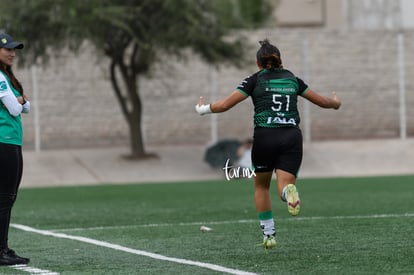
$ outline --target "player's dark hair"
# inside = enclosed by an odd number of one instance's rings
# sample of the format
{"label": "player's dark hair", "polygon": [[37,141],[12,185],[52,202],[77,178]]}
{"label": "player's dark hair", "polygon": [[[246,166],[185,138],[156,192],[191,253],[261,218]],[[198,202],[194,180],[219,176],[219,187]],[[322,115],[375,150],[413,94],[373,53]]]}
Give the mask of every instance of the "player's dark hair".
{"label": "player's dark hair", "polygon": [[12,66],[10,66],[0,63],[0,71],[1,71],[6,75],[8,76],[13,87],[23,96],[24,92],[23,87],[21,84],[15,76],[11,67]]}
{"label": "player's dark hair", "polygon": [[262,41],[258,41],[261,46],[256,55],[257,61],[260,66],[266,69],[279,69],[283,68],[279,49],[275,46],[271,44],[270,43],[268,39],[267,38]]}

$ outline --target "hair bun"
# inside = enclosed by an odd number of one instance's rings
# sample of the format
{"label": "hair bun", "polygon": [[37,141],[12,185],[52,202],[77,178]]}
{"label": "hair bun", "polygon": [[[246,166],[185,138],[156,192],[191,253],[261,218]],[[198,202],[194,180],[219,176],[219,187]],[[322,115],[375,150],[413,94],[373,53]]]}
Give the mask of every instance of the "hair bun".
{"label": "hair bun", "polygon": [[266,45],[270,45],[270,43],[268,39],[267,38],[262,41],[259,41],[259,43],[262,47]]}

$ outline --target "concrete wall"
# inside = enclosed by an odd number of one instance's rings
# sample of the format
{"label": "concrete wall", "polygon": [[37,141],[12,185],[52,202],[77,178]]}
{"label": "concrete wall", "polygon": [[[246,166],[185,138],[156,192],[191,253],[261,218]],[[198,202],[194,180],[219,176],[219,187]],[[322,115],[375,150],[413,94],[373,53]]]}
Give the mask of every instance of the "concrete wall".
{"label": "concrete wall", "polygon": [[[258,47],[257,41],[267,37],[280,48],[284,66],[306,80],[313,89],[327,96],[335,89],[344,102],[340,111],[326,110],[314,106],[310,107],[311,140],[338,140],[399,137],[399,82],[397,38],[398,33],[394,31],[345,31],[312,29],[283,29],[265,30],[247,33],[248,42],[251,46],[251,65],[241,69],[223,66],[216,73],[215,82],[217,89],[215,98],[223,97],[230,93],[244,77],[256,71],[255,52]],[[93,49],[84,48],[77,57],[67,52],[51,62],[46,68],[38,68],[36,74],[39,86],[38,98],[33,98],[32,70],[15,68],[15,72],[24,85],[28,95],[32,97],[33,113],[23,116],[26,148],[33,148],[35,143],[35,115],[37,105],[41,148],[77,148],[128,144],[128,128],[113,92],[108,76],[108,61],[103,58],[97,58]],[[210,142],[212,120],[217,119],[217,138],[236,138],[243,139],[251,136],[253,110],[250,98],[225,114],[199,117],[194,110],[194,106],[201,94],[208,101],[212,100],[211,68],[195,56],[190,55],[186,62],[169,57],[163,58],[162,65],[157,65],[150,78],[141,79],[140,86],[144,109],[143,130],[147,144],[204,144]],[[414,111],[409,107],[414,104],[413,83],[409,80],[414,77],[414,31],[407,31],[405,35],[407,122],[409,136],[414,136]],[[308,40],[308,74],[304,76],[303,44]],[[302,121],[304,121],[303,101],[301,100]]]}

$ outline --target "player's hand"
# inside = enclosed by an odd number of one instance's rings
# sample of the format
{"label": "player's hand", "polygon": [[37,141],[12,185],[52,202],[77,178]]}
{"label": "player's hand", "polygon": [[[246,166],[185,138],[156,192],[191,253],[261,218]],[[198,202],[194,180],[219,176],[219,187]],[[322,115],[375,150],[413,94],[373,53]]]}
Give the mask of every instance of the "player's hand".
{"label": "player's hand", "polygon": [[18,96],[17,99],[19,103],[23,105],[24,104],[25,104],[27,100],[22,96]]}
{"label": "player's hand", "polygon": [[208,114],[208,113],[212,113],[210,106],[210,104],[206,105],[204,103],[204,99],[201,95],[198,102],[198,103],[195,107],[196,112],[201,115]]}
{"label": "player's hand", "polygon": [[338,96],[334,90],[332,93],[332,100],[334,101],[334,105],[333,108],[337,110],[338,109],[339,109],[341,105],[341,101],[339,97]]}

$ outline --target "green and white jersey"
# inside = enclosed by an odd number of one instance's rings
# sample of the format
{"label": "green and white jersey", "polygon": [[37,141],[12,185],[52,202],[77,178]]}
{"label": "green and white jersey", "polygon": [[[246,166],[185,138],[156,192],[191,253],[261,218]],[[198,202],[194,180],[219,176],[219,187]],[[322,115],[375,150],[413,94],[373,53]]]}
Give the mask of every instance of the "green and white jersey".
{"label": "green and white jersey", "polygon": [[9,78],[4,73],[0,71],[0,142],[3,143],[18,145],[22,145],[23,133],[21,119],[21,115],[12,116],[1,100],[6,96],[12,93],[17,97],[21,95],[11,84]]}
{"label": "green and white jersey", "polygon": [[244,79],[237,88],[240,92],[252,98],[254,106],[254,126],[266,128],[293,127],[299,127],[300,118],[297,106],[297,99],[298,95],[302,95],[307,91],[308,87],[301,79],[296,77],[293,73],[287,70],[281,69],[270,70],[264,69]]}

